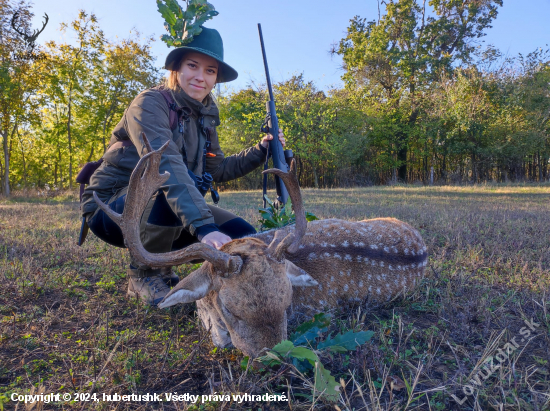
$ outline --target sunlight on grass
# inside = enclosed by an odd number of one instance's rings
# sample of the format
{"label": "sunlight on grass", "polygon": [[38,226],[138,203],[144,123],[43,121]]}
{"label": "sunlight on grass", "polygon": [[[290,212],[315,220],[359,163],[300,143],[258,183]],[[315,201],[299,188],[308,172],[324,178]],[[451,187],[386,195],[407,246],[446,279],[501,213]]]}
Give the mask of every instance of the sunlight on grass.
{"label": "sunlight on grass", "polygon": [[[323,365],[346,387],[339,401],[340,409],[364,409],[366,401],[371,409],[429,409],[433,410],[498,408],[498,403],[507,403],[507,409],[546,409],[550,370],[550,356],[547,344],[550,327],[548,292],[550,281],[550,185],[517,185],[454,187],[408,187],[396,186],[319,190],[303,189],[306,209],[321,218],[341,218],[355,220],[377,217],[396,217],[421,231],[430,252],[429,278],[404,297],[383,305],[345,306],[335,314],[325,337],[350,330],[375,332],[372,341],[352,352],[320,356]],[[312,405],[306,385],[315,383],[291,378],[292,364],[281,365],[280,371],[264,372],[241,368],[242,353],[232,349],[216,350],[196,318],[194,305],[181,305],[169,310],[150,309],[125,296],[127,251],[109,246],[91,234],[83,247],[75,245],[80,225],[78,204],[70,192],[56,198],[17,197],[0,203],[0,396],[28,392],[41,385],[49,392],[77,391],[88,392],[93,384],[95,392],[168,392],[176,391],[210,395],[209,380],[218,391],[243,393],[288,392],[290,383],[293,408],[306,410]],[[520,353],[518,349],[511,360],[502,366],[502,374],[489,377],[460,408],[450,394],[463,398],[462,389],[494,337],[501,334],[504,344],[532,319],[540,325],[535,339]],[[262,193],[256,191],[222,192],[220,205],[257,225]],[[190,272],[191,265],[176,268],[180,277]],[[315,406],[335,407],[318,398]],[[399,384],[412,388],[398,390]]]}

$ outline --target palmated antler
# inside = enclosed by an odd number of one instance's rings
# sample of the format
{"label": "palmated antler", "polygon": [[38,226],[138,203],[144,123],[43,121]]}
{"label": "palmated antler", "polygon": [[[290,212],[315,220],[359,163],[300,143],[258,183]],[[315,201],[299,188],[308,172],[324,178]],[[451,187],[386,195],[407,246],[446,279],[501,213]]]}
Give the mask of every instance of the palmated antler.
{"label": "palmated antler", "polygon": [[289,172],[284,172],[278,169],[269,169],[262,172],[267,173],[274,174],[281,178],[285,184],[293,205],[296,221],[294,231],[288,234],[284,239],[280,240],[276,233],[272,243],[268,246],[268,251],[278,259],[286,252],[291,253],[295,253],[298,249],[300,243],[306,232],[307,226],[307,222],[297,175],[296,172],[296,162],[293,158]]}
{"label": "palmated antler", "polygon": [[131,175],[124,209],[122,214],[118,214],[100,200],[95,192],[93,192],[94,199],[98,205],[122,230],[125,244],[134,259],[145,265],[152,267],[162,267],[174,265],[180,265],[193,260],[202,259],[210,262],[217,270],[225,275],[231,275],[239,272],[242,266],[242,261],[240,257],[232,256],[217,250],[210,246],[202,243],[193,244],[183,249],[165,253],[151,253],[144,249],[140,236],[140,223],[141,217],[149,200],[170,177],[170,173],[165,172],[161,176],[159,169],[162,154],[168,146],[169,142],[165,143],[159,150],[153,151],[146,136],[142,132],[142,137],[148,152],[140,159]]}
{"label": "palmated antler", "polygon": [[14,30],[15,31],[22,36],[23,36],[24,40],[30,45],[33,45],[39,35],[42,33],[46,26],[49,20],[49,18],[47,14],[44,15],[45,19],[43,26],[40,30],[34,30],[32,35],[30,36],[25,33],[18,30],[15,25],[17,20],[19,17],[19,12],[16,12],[13,16],[11,21],[11,25]]}

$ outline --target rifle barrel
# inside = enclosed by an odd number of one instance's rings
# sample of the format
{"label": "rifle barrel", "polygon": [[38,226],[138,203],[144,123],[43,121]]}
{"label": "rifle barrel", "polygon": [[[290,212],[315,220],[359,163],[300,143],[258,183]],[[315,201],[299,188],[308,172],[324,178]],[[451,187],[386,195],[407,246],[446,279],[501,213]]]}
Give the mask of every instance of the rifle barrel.
{"label": "rifle barrel", "polygon": [[[262,24],[258,23],[258,28],[266,76],[267,82],[267,86],[269,93],[269,100],[266,104],[266,110],[268,114],[268,128],[273,138],[269,143],[270,153],[274,167],[284,172],[289,172],[289,167],[286,161],[283,147],[278,138],[279,128],[274,99],[273,92],[268,66],[262,32],[261,25]],[[275,176],[277,199],[278,203],[282,205],[286,204],[288,197],[288,192],[282,180],[277,176]]]}
{"label": "rifle barrel", "polygon": [[262,24],[258,23],[258,28],[261,46],[264,64],[265,71],[266,75],[268,91],[269,91],[270,100],[274,100],[273,95],[272,87],[270,78],[268,66],[265,49],[262,32],[261,25]]}

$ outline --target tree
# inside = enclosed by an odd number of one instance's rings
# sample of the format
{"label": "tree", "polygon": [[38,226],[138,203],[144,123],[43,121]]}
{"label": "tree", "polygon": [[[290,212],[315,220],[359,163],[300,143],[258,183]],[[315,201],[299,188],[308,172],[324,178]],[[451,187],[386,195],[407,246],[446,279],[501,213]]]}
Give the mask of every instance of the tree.
{"label": "tree", "polygon": [[29,4],[23,1],[16,3],[3,0],[0,4],[0,136],[2,140],[3,162],[0,160],[0,174],[2,178],[2,191],[5,196],[10,196],[10,156],[14,138],[20,125],[30,116],[36,108],[32,100],[33,93],[40,82],[40,73],[33,73],[31,68],[34,60],[41,58],[40,50],[35,48],[33,41],[34,36],[27,35],[33,15]]}
{"label": "tree", "polygon": [[416,123],[421,113],[421,103],[425,89],[439,75],[444,72],[451,72],[456,62],[468,62],[475,47],[476,40],[482,37],[492,21],[497,15],[497,8],[502,5],[502,0],[429,0],[430,11],[426,9],[426,0],[391,0],[386,3],[386,14],[375,21],[368,22],[363,18],[357,16],[351,20],[347,35],[334,52],[342,56],[346,73],[343,77],[349,87],[363,86],[367,88],[383,102],[393,108],[393,115],[399,122],[401,127],[394,137],[398,148],[399,178],[405,182],[407,178],[407,154],[411,137],[410,131]]}
{"label": "tree", "polygon": [[[133,38],[125,39],[118,43],[106,43],[100,62],[93,67],[86,93],[82,97],[80,104],[82,108],[82,114],[88,117],[86,134],[90,137],[98,134],[98,128],[101,128],[101,140],[104,152],[108,142],[107,135],[121,116],[124,109],[139,92],[156,84],[160,81],[159,72],[153,65],[154,59],[150,53],[151,37],[144,44],[140,44],[138,40],[140,34],[136,32]],[[88,143],[95,145],[93,139],[89,138]]]}
{"label": "tree", "polygon": [[[73,21],[70,25],[77,38],[77,45],[63,44],[58,45],[54,42],[49,42],[46,46],[51,57],[50,86],[49,90],[62,105],[61,110],[61,115],[64,119],[68,146],[68,173],[69,187],[72,188],[73,180],[74,152],[74,135],[72,127],[76,100],[86,92],[87,87],[92,81],[91,77],[93,72],[89,67],[96,67],[100,64],[100,60],[105,44],[104,34],[99,28],[97,20],[94,14],[88,15],[85,11],[81,10],[77,19]],[[62,23],[62,31],[67,30],[68,24]],[[58,102],[53,102],[57,106]]]}
{"label": "tree", "polygon": [[41,82],[29,96],[29,104],[21,111],[22,116],[10,141],[13,169],[12,182],[25,187],[35,185],[42,186],[46,184],[60,188],[72,185],[75,168],[84,163],[100,157],[107,145],[111,130],[121,117],[124,110],[138,93],[157,84],[160,80],[158,71],[153,65],[154,58],[151,54],[150,46],[151,38],[141,42],[137,32],[126,39],[112,43],[105,40],[93,16],[81,11],[78,18],[69,26],[75,30],[77,41],[76,45],[48,42],[42,51],[42,58],[33,62],[29,72],[35,77],[39,74]]}

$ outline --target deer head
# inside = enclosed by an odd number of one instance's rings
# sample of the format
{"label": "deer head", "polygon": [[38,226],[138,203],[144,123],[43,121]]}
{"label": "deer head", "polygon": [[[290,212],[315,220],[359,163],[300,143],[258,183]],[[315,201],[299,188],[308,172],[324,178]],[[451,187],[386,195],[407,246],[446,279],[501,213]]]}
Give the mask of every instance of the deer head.
{"label": "deer head", "polygon": [[200,317],[205,327],[210,330],[216,346],[225,347],[232,343],[247,355],[256,356],[264,348],[269,348],[286,338],[286,310],[292,302],[292,286],[311,286],[319,284],[308,274],[283,258],[285,254],[298,251],[299,244],[306,231],[306,222],[294,161],[288,174],[274,168],[263,172],[277,174],[285,183],[293,203],[296,217],[296,228],[284,237],[279,231],[269,245],[255,238],[244,238],[231,241],[218,250],[199,242],[181,250],[160,254],[152,254],[145,250],[140,240],[139,221],[149,199],[169,177],[169,173],[159,174],[160,158],[169,143],[164,144],[159,150],[153,151],[146,137],[142,135],[148,153],[141,158],[131,176],[125,207],[121,216],[99,200],[94,191],[94,199],[102,210],[119,225],[124,235],[125,243],[133,258],[150,267],[176,266],[196,259],[204,259],[205,263],[201,267],[179,282],[158,306],[164,308],[180,303],[197,302]]}
{"label": "deer head", "polygon": [[49,20],[49,18],[47,14],[44,15],[45,20],[43,26],[40,30],[34,30],[32,35],[25,34],[25,31],[21,31],[16,27],[16,23],[19,17],[19,12],[15,12],[13,16],[11,21],[11,25],[15,32],[22,36],[25,41],[30,47],[34,47],[34,43],[39,35],[43,32]]}

